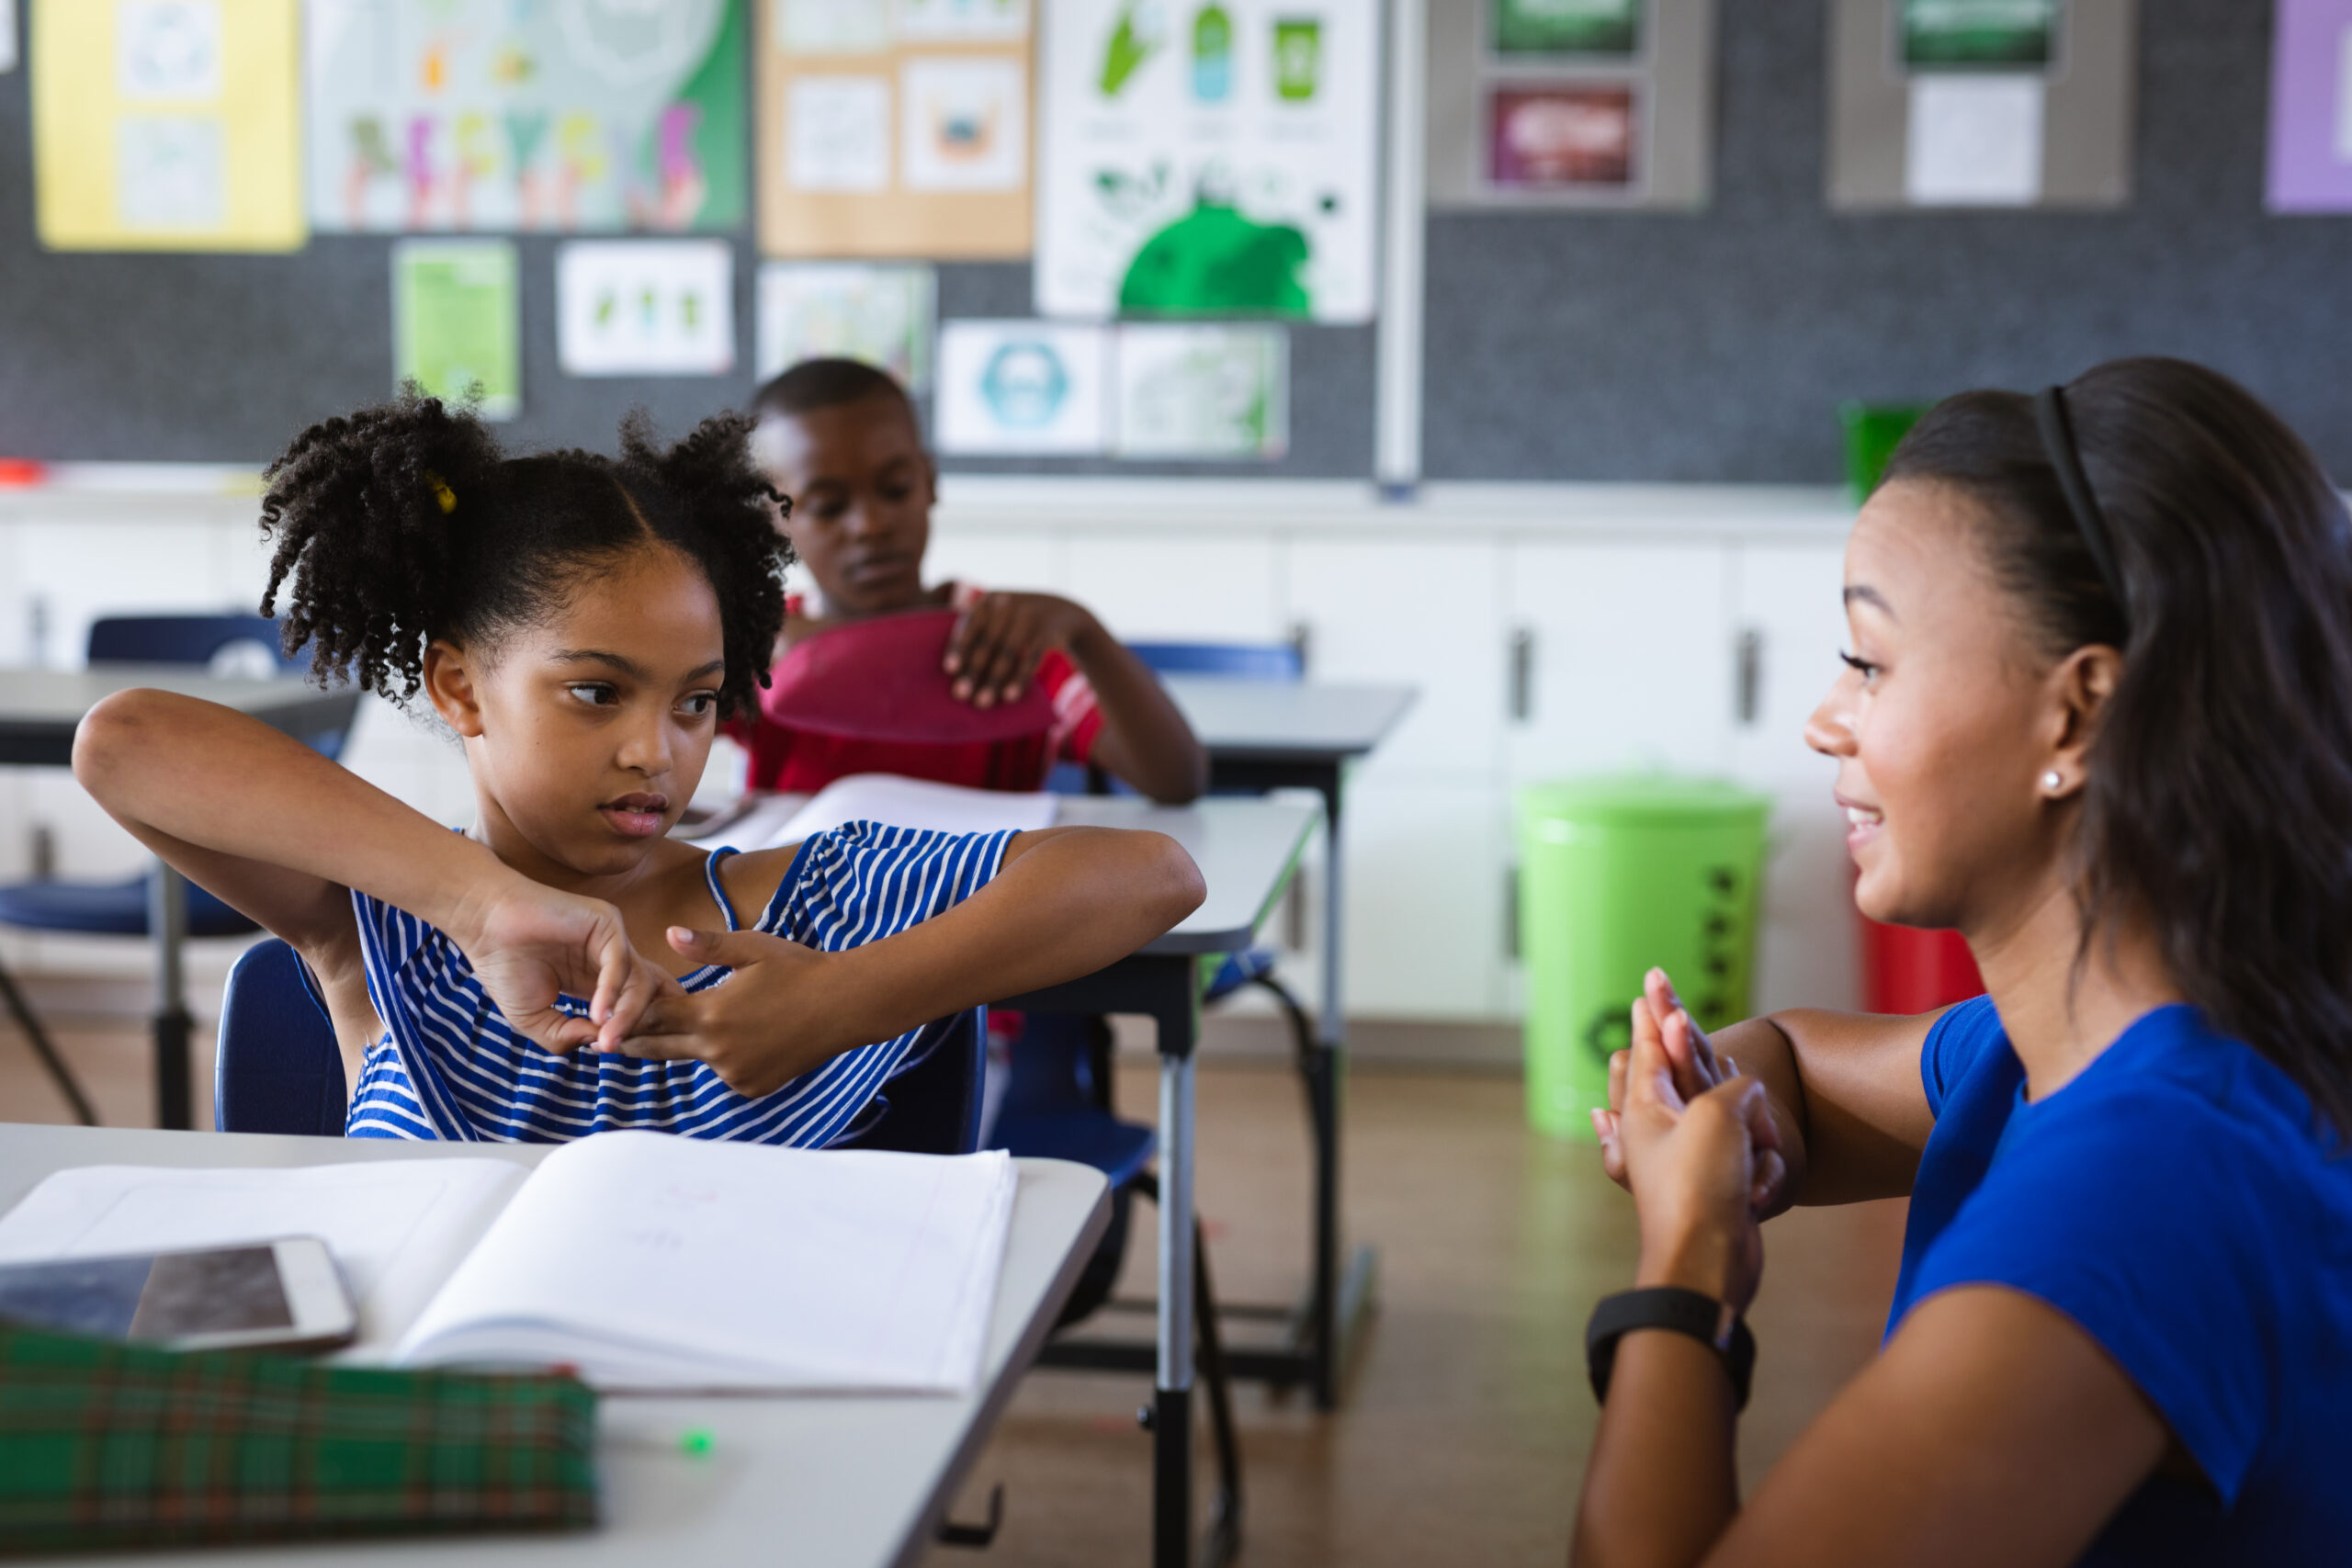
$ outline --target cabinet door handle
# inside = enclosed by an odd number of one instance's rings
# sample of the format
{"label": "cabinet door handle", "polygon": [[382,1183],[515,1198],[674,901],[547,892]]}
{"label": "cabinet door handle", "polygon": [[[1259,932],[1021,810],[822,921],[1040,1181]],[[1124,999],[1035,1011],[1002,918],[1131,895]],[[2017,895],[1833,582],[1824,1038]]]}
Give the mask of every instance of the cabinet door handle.
{"label": "cabinet door handle", "polygon": [[1313,636],[1312,626],[1304,619],[1292,623],[1285,639],[1294,650],[1299,666],[1301,679],[1307,678],[1310,672]]}
{"label": "cabinet door handle", "polygon": [[1521,959],[1521,868],[1515,864],[1505,868],[1503,886],[1505,906],[1503,925],[1504,955],[1508,961],[1516,963]]}
{"label": "cabinet door handle", "polygon": [[1753,626],[1741,629],[1736,641],[1735,691],[1736,721],[1742,726],[1753,726],[1758,722],[1760,711],[1760,687],[1763,656],[1763,633]]}
{"label": "cabinet door handle", "polygon": [[1524,723],[1532,719],[1533,702],[1532,685],[1535,648],[1535,635],[1532,629],[1522,626],[1511,630],[1509,647],[1509,686],[1507,704],[1510,717],[1515,722]]}

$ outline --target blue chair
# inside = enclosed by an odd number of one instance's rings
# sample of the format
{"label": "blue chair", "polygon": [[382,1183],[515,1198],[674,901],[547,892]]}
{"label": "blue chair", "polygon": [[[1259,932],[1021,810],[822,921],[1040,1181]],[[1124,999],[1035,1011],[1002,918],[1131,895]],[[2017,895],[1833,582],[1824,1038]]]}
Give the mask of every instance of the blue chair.
{"label": "blue chair", "polygon": [[224,989],[215,1079],[215,1126],[217,1131],[342,1136],[345,1123],[347,1094],[342,1055],[324,1000],[306,964],[287,942],[272,937],[249,948],[233,964]]}
{"label": "blue chair", "polygon": [[[224,993],[215,1083],[215,1127],[219,1131],[342,1136],[345,1123],[348,1094],[341,1053],[322,996],[307,966],[288,942],[272,937],[251,947],[232,966]],[[975,1014],[969,1013],[923,1059],[885,1086],[886,1111],[875,1123],[840,1146],[942,1154],[970,1153],[978,1145],[985,1037]]]}
{"label": "blue chair", "polygon": [[[283,653],[277,622],[255,614],[107,616],[93,622],[85,649],[92,665],[124,662],[209,666],[231,650],[253,644],[283,672],[303,669],[307,656]],[[142,937],[148,934],[149,891],[155,873],[123,881],[97,884],[43,879],[0,886],[0,923],[37,931]],[[0,974],[0,993],[32,1039],[36,1052],[85,1124],[96,1123],[86,1097],[64,1066],[48,1036],[12,982]],[[249,935],[259,928],[212,894],[191,884],[187,896],[187,931],[190,936]],[[316,748],[332,758],[339,754],[345,737],[339,733],[314,741]]]}

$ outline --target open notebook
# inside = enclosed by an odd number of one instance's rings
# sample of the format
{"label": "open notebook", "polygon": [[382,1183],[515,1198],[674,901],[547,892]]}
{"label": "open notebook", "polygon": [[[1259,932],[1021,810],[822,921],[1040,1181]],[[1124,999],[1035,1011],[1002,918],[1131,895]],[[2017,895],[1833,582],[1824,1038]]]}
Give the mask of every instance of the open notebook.
{"label": "open notebook", "polygon": [[604,1390],[967,1393],[976,1384],[1018,1179],[1002,1151],[951,1158],[865,1151],[807,1151],[616,1131],[563,1145],[531,1171],[503,1161],[461,1158],[393,1159],[310,1168],[211,1169],[92,1166],[52,1174],[0,1221],[0,1262],[195,1247],[298,1235],[322,1236],[343,1267],[360,1313],[361,1337],[345,1359],[404,1365],[569,1365]]}
{"label": "open notebook", "polygon": [[1047,793],[989,791],[884,773],[845,775],[806,798],[791,795],[746,796],[736,807],[704,825],[686,825],[681,836],[705,845],[730,844],[745,851],[790,844],[854,820],[872,820],[892,826],[961,834],[1005,830],[1032,831],[1053,824],[1058,797]]}

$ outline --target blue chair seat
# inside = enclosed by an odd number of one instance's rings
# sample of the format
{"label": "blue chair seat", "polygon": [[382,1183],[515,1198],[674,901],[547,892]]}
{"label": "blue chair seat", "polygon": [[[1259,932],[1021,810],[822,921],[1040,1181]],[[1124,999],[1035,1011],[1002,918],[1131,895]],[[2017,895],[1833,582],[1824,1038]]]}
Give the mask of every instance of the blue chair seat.
{"label": "blue chair seat", "polygon": [[1150,1127],[1118,1121],[1091,1107],[1023,1113],[1009,1110],[999,1117],[992,1142],[1025,1156],[1057,1158],[1089,1166],[1102,1172],[1114,1190],[1125,1188],[1146,1168],[1156,1149],[1156,1134]]}
{"label": "blue chair seat", "polygon": [[[60,881],[36,881],[0,886],[0,923],[40,930],[141,937],[149,934],[148,901],[152,874],[119,883],[91,884]],[[192,883],[187,890],[188,935],[210,937],[251,934],[260,929],[241,913]]]}

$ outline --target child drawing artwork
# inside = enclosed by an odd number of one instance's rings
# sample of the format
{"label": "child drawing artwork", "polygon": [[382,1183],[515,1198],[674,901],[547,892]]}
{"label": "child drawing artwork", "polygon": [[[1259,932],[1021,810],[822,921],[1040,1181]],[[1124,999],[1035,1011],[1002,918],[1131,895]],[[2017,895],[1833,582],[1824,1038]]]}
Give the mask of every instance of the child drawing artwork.
{"label": "child drawing artwork", "polygon": [[688,231],[731,227],[748,212],[748,152],[736,133],[749,114],[743,81],[749,0],[556,0],[527,6],[494,0],[312,0],[308,17],[311,220],[322,231]]}

